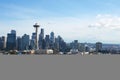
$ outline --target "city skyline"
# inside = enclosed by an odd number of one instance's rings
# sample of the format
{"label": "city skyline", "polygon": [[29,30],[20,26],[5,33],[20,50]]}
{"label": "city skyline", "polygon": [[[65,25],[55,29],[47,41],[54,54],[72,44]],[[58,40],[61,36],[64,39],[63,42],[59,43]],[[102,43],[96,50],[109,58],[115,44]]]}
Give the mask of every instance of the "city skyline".
{"label": "city skyline", "polygon": [[82,1],[76,0],[58,0],[60,1],[53,0],[47,1],[49,0],[30,0],[32,1],[27,0],[23,1],[24,0],[19,1],[11,0],[2,0],[0,4],[0,12],[1,10],[0,17],[1,17],[0,22],[1,29],[0,30],[0,36],[6,36],[9,31],[12,30],[12,29],[17,31],[17,35],[21,36],[25,33],[29,35],[31,35],[33,31],[34,33],[34,29],[32,26],[35,22],[39,23],[41,26],[38,33],[40,33],[40,29],[43,28],[45,29],[45,34],[48,34],[53,31],[55,33],[55,37],[57,35],[61,35],[64,39],[66,42],[70,42],[74,40],[75,39],[80,41],[78,42],[89,42],[94,43],[99,41],[105,43],[115,43],[119,44],[120,42],[120,36],[119,38],[120,30],[120,9],[119,11],[120,4],[119,6],[120,1],[116,0],[111,0],[107,1],[103,0],[99,1],[89,0]]}
{"label": "city skyline", "polygon": [[[69,43],[66,43],[62,37],[59,35],[57,36],[56,37],[54,32],[52,32],[48,35],[44,34],[44,29],[42,28],[38,38],[36,37],[37,31],[32,33],[31,39],[29,35],[25,34],[22,36],[21,37],[16,35],[16,30],[10,30],[12,31],[7,34],[7,37],[2,36],[1,38],[0,36],[0,51],[1,51],[5,54],[79,54],[77,53],[84,54],[120,54],[120,44],[106,44],[101,42],[91,43],[82,43],[77,40],[75,40]],[[37,24],[33,25],[34,27],[38,27],[40,26],[36,23]]]}

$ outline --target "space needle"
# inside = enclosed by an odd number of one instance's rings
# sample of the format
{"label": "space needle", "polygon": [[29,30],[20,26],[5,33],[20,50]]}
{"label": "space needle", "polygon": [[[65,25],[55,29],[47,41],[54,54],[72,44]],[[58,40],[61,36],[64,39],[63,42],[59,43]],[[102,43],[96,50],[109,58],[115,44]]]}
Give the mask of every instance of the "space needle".
{"label": "space needle", "polygon": [[36,38],[35,43],[36,50],[38,50],[38,37],[37,36],[38,32],[38,28],[41,26],[37,24],[39,23],[34,23],[36,24],[32,26],[37,30],[35,30],[36,34]]}

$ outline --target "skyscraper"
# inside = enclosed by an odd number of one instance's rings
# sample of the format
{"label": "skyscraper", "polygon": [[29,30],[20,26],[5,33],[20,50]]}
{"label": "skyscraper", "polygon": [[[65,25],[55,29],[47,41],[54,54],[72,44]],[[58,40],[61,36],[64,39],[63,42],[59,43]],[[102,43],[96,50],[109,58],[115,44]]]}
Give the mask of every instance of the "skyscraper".
{"label": "skyscraper", "polygon": [[41,35],[44,39],[44,29],[42,27],[41,31]]}
{"label": "skyscraper", "polygon": [[42,49],[42,44],[44,37],[44,29],[41,29],[41,31],[39,35],[39,48]]}
{"label": "skyscraper", "polygon": [[30,49],[33,50],[35,49],[35,40],[31,39],[30,42]]}
{"label": "skyscraper", "polygon": [[59,50],[59,39],[57,38],[55,38],[55,48],[58,52]]}
{"label": "skyscraper", "polygon": [[[59,48],[59,51],[64,52],[66,49],[66,44],[60,35],[59,37],[58,35],[57,42],[57,47]],[[58,44],[58,42],[59,42],[59,43]],[[60,47],[58,47],[58,46],[59,46]]]}
{"label": "skyscraper", "polygon": [[0,49],[3,49],[3,42],[1,36],[0,39]]}
{"label": "skyscraper", "polygon": [[36,33],[32,33],[32,40],[35,40],[36,38]]}
{"label": "skyscraper", "polygon": [[17,45],[17,50],[20,50],[18,51],[22,50],[22,38],[21,37],[17,37],[17,42],[16,47]]}
{"label": "skyscraper", "polygon": [[50,35],[50,48],[53,49],[54,49],[54,43],[55,41],[54,32],[51,32]]}
{"label": "skyscraper", "polygon": [[36,48],[36,42],[35,44],[36,40],[36,33],[32,33],[32,36],[30,42],[30,49],[32,50]]}
{"label": "skyscraper", "polygon": [[49,43],[50,43],[49,35],[46,35],[45,39],[46,49],[49,49],[50,47]]}
{"label": "skyscraper", "polygon": [[29,48],[29,44],[30,38],[29,40],[29,35],[25,34],[22,36],[22,50],[28,50]]}
{"label": "skyscraper", "polygon": [[96,52],[100,52],[102,49],[102,43],[101,42],[97,42],[96,45]]}
{"label": "skyscraper", "polygon": [[6,40],[5,36],[2,36],[3,45],[3,49],[7,48],[6,47]]}
{"label": "skyscraper", "polygon": [[12,50],[16,49],[16,31],[15,30],[11,30],[11,33],[8,33],[7,36],[7,50]]}
{"label": "skyscraper", "polygon": [[0,49],[2,49],[2,50],[6,48],[6,40],[4,36],[0,37]]}
{"label": "skyscraper", "polygon": [[16,34],[16,31],[15,30],[11,30],[11,34]]}

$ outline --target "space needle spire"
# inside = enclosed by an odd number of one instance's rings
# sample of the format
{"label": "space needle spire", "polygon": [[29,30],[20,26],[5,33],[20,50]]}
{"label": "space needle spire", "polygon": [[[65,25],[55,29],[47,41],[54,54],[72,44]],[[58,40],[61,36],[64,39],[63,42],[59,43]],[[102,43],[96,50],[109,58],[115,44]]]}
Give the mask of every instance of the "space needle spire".
{"label": "space needle spire", "polygon": [[34,23],[36,24],[32,26],[37,30],[35,30],[36,34],[36,37],[35,41],[36,51],[38,48],[38,35],[37,37],[38,33],[38,28],[41,26],[37,24],[39,23]]}

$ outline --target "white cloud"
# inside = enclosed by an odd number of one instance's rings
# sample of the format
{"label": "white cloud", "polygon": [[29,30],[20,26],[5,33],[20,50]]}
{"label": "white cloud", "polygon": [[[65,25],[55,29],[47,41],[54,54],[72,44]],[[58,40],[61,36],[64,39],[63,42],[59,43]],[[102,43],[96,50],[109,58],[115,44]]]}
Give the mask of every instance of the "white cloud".
{"label": "white cloud", "polygon": [[120,17],[118,16],[106,15],[102,15],[98,14],[96,17],[96,19],[94,23],[89,25],[89,27],[93,27],[102,28],[117,29],[120,29]]}
{"label": "white cloud", "polygon": [[96,16],[92,24],[89,25],[90,28],[88,28],[94,32],[94,34],[92,33],[93,36],[97,38],[95,39],[101,41],[108,43],[110,42],[111,43],[119,43],[120,42],[120,38],[118,37],[120,33],[120,17],[119,16],[107,15],[102,15],[100,14]]}

